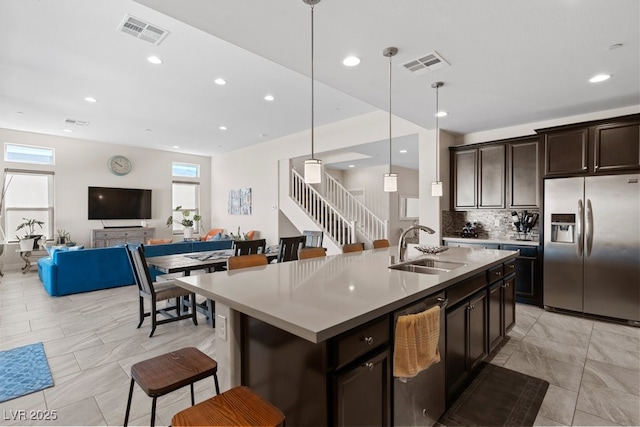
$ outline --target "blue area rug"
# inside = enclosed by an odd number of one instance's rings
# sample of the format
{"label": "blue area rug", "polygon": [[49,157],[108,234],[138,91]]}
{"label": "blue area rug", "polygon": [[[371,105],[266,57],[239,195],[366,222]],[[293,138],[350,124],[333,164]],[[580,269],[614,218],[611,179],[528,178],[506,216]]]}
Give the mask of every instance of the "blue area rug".
{"label": "blue area rug", "polygon": [[53,382],[49,366],[42,343],[38,343],[0,352],[0,402],[2,402],[29,394],[52,386]]}

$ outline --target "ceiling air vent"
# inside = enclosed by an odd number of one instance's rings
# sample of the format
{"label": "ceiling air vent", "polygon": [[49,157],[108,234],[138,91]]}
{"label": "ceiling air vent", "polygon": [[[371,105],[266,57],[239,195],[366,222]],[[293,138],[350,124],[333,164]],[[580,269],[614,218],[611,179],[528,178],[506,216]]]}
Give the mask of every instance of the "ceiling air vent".
{"label": "ceiling air vent", "polygon": [[89,124],[89,122],[88,121],[84,121],[72,119],[67,119],[66,118],[65,123],[80,126],[88,126]]}
{"label": "ceiling air vent", "polygon": [[135,37],[152,43],[156,45],[159,45],[169,33],[168,31],[129,15],[126,15],[118,29],[125,33],[135,36]]}
{"label": "ceiling air vent", "polygon": [[401,65],[409,71],[415,74],[421,74],[427,71],[434,71],[441,68],[449,65],[439,54],[434,51],[419,58],[407,62]]}

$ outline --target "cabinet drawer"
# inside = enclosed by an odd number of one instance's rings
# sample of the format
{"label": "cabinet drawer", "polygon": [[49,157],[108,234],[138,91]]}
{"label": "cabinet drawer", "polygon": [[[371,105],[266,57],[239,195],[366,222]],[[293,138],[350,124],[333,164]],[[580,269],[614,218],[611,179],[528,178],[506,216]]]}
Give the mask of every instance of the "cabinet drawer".
{"label": "cabinet drawer", "polygon": [[504,276],[503,265],[500,265],[487,270],[487,282],[490,284],[502,279]]}
{"label": "cabinet drawer", "polygon": [[452,307],[460,301],[479,290],[486,286],[487,283],[485,273],[483,273],[466,280],[458,285],[450,289],[446,290],[446,296],[449,300],[448,306]]}
{"label": "cabinet drawer", "polygon": [[389,324],[388,315],[369,324],[357,331],[348,334],[338,339],[336,347],[337,355],[337,364],[336,368],[339,368],[372,350],[377,347],[388,342],[389,338]]}
{"label": "cabinet drawer", "polygon": [[515,260],[516,259],[509,261],[504,264],[504,275],[505,277],[513,273],[515,273],[516,269]]}

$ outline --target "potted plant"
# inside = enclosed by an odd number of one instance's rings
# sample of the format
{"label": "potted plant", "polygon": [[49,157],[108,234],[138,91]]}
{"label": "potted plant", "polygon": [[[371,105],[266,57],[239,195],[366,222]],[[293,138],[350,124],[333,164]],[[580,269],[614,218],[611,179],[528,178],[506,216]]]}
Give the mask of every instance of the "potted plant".
{"label": "potted plant", "polygon": [[26,234],[22,237],[16,236],[20,242],[20,246],[22,251],[33,250],[38,248],[38,242],[42,235],[35,234],[35,229],[38,225],[41,229],[45,222],[35,219],[23,218],[23,222],[16,227],[16,231],[26,229]]}
{"label": "potted plant", "polygon": [[201,215],[195,214],[191,219],[191,213],[189,209],[182,210],[182,206],[178,206],[173,210],[179,212],[183,215],[181,220],[174,219],[173,215],[168,217],[166,223],[167,227],[171,227],[174,222],[181,224],[184,228],[184,238],[191,238],[193,235],[193,227],[195,222],[199,222],[201,219]]}
{"label": "potted plant", "polygon": [[70,237],[70,233],[68,232],[64,229],[58,229],[56,232],[56,237],[55,244],[58,245],[66,245],[71,240]]}

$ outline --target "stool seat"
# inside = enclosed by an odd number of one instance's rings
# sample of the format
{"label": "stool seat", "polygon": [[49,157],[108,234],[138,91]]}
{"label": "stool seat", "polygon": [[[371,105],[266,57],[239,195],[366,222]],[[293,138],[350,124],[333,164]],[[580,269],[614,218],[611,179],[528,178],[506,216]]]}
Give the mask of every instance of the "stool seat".
{"label": "stool seat", "polygon": [[132,378],[149,397],[160,396],[213,375],[217,372],[217,362],[194,347],[189,347],[168,353],[134,364],[131,368]]}
{"label": "stool seat", "polygon": [[177,413],[172,419],[171,427],[204,426],[271,426],[275,427],[284,425],[285,417],[280,410],[259,396],[249,388],[244,386],[238,386]]}
{"label": "stool seat", "polygon": [[219,386],[217,376],[217,362],[199,350],[193,347],[187,347],[136,363],[131,368],[131,382],[125,417],[124,425],[127,427],[134,384],[135,382],[152,399],[151,427],[155,424],[156,398],[183,387],[189,385],[191,390],[191,404],[195,405],[193,385],[197,381],[213,375],[217,395],[219,392]]}

